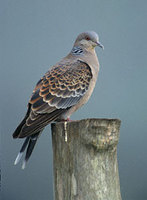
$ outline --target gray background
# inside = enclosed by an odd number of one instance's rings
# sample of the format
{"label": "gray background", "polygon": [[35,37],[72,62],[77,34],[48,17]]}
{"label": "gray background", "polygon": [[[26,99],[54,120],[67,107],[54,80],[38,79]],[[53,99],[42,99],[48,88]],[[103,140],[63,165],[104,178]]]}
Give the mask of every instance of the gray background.
{"label": "gray background", "polygon": [[13,163],[22,143],[22,140],[13,140],[11,135],[18,124],[25,114],[28,100],[36,83],[45,72],[71,50],[73,43],[77,34],[86,30],[94,30],[99,34],[101,43],[105,46],[105,51],[97,47],[97,52],[101,66],[98,81],[92,97],[87,104],[71,117],[72,119],[93,118],[120,118],[122,122],[120,136],[120,141],[118,147],[119,171],[120,175],[121,189],[123,200],[147,200],[147,136],[146,132],[147,122],[147,27],[146,23],[147,17],[147,0],[111,0],[107,1],[93,0],[89,1],[75,0],[71,1],[65,0],[56,1],[38,0],[1,0],[0,11],[0,70],[0,82],[1,100],[0,105],[1,115],[0,126],[1,130],[2,186],[2,200],[41,200],[53,199],[52,180],[52,152],[50,126],[46,128],[37,144],[26,170],[21,170],[21,165],[14,166]]}

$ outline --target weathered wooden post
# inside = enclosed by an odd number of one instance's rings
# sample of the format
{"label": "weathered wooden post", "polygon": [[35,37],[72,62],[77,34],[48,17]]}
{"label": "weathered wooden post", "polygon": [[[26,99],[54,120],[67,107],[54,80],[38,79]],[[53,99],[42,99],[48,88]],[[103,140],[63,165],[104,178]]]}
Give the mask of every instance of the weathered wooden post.
{"label": "weathered wooden post", "polygon": [[55,200],[121,200],[120,188],[118,171],[117,156],[117,147],[119,136],[120,120],[116,119],[85,119],[85,120],[57,123],[52,123],[52,138],[53,148],[54,170],[54,184]]}

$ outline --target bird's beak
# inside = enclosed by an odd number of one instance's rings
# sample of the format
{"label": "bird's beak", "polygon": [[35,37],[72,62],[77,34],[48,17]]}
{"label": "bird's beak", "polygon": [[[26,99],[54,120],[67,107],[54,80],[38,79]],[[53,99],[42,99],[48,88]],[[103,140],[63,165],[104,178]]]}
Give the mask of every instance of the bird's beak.
{"label": "bird's beak", "polygon": [[104,47],[100,42],[96,42],[96,45],[100,47],[104,50]]}

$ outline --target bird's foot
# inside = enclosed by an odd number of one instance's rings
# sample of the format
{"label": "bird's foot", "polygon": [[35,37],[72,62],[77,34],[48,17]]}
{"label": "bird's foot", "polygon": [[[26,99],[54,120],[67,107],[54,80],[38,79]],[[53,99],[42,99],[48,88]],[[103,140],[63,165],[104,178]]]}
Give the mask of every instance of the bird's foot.
{"label": "bird's foot", "polygon": [[65,119],[62,119],[58,122],[69,122],[73,121],[69,118]]}
{"label": "bird's foot", "polygon": [[70,122],[73,121],[69,118],[68,117],[66,121]]}

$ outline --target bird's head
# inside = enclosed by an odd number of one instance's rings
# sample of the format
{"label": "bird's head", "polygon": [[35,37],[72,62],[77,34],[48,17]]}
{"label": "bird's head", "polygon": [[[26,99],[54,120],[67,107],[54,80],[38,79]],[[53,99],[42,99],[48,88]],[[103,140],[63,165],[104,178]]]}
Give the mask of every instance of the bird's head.
{"label": "bird's head", "polygon": [[96,48],[94,47],[98,46],[104,49],[104,46],[99,42],[99,38],[97,33],[93,31],[86,31],[88,32],[84,32],[80,34],[79,34],[74,44],[74,46],[79,46],[83,47],[87,49]]}

